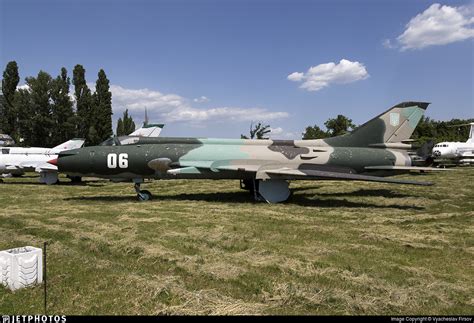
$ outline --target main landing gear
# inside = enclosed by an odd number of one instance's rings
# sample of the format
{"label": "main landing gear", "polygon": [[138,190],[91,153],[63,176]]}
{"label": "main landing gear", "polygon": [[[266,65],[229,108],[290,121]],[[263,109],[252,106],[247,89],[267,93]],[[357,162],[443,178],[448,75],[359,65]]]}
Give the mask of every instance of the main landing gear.
{"label": "main landing gear", "polygon": [[240,185],[242,189],[249,190],[254,197],[255,201],[264,201],[268,203],[277,203],[286,201],[289,197],[291,193],[289,189],[289,184],[286,180],[272,179],[263,180],[251,179],[244,179],[246,180],[241,180]]}
{"label": "main landing gear", "polygon": [[140,186],[141,182],[135,182],[134,187],[137,194],[137,199],[140,201],[146,201],[151,200],[152,196],[151,192],[150,192],[147,190],[140,190]]}

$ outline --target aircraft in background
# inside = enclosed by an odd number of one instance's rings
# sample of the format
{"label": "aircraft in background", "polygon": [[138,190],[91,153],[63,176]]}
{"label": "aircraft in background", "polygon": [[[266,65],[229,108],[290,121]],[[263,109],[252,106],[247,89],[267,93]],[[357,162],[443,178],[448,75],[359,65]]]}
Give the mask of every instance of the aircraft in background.
{"label": "aircraft in background", "polygon": [[446,162],[451,162],[457,164],[474,164],[474,122],[466,124],[456,125],[456,127],[461,126],[470,126],[470,131],[468,140],[465,142],[442,142],[435,145],[433,149],[432,154],[433,158],[435,158],[435,162],[442,164]]}
{"label": "aircraft in background", "polygon": [[0,147],[4,147],[13,146],[15,145],[15,142],[11,136],[4,134],[0,134]]}
{"label": "aircraft in background", "polygon": [[102,146],[111,146],[132,144],[137,143],[140,137],[146,137],[155,138],[159,136],[165,124],[149,124],[145,121],[144,125],[130,134],[125,136],[113,136],[100,144]]}
{"label": "aircraft in background", "polygon": [[145,178],[159,179],[241,179],[241,187],[251,191],[256,199],[274,203],[285,201],[290,195],[288,180],[355,180],[402,184],[429,185],[433,184],[384,177],[414,171],[429,171],[435,168],[413,166],[410,152],[414,147],[403,142],[409,139],[429,104],[424,102],[402,102],[359,127],[349,134],[330,138],[310,140],[257,140],[233,139],[167,138],[154,138],[140,137],[136,143],[124,145],[87,147],[60,153],[57,159],[48,162],[58,166],[59,170],[73,176],[90,176],[107,178],[116,181],[134,181],[138,200],[147,200],[151,198],[151,192],[139,189]]}
{"label": "aircraft in background", "polygon": [[47,162],[53,158],[57,158],[58,154],[63,151],[82,147],[85,141],[84,139],[72,139],[53,148],[44,148],[32,147],[28,148],[18,147],[0,147],[0,174],[10,174],[14,176],[19,176],[23,174],[27,171],[34,171],[40,173],[40,183],[53,184],[58,181],[58,171],[57,167]]}
{"label": "aircraft in background", "polygon": [[128,136],[150,137],[159,137],[160,134],[164,126],[164,124],[148,124],[148,122],[145,122],[143,126],[130,134]]}

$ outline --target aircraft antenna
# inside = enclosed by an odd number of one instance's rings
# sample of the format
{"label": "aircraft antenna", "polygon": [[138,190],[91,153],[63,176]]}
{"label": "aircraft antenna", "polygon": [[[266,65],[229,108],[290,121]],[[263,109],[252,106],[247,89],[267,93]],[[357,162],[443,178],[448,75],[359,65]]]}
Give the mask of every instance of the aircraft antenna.
{"label": "aircraft antenna", "polygon": [[147,112],[147,108],[145,106],[145,113],[144,126],[147,126],[149,121],[148,118]]}

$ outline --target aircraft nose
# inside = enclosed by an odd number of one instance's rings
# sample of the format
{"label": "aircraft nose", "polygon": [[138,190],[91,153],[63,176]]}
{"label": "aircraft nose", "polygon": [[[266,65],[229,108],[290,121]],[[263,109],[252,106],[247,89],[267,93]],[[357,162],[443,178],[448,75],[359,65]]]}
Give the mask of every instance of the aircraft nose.
{"label": "aircraft nose", "polygon": [[433,156],[438,157],[442,156],[441,155],[441,152],[439,150],[435,150],[433,153]]}
{"label": "aircraft nose", "polygon": [[55,166],[57,166],[57,163],[58,159],[57,158],[53,159],[46,162]]}

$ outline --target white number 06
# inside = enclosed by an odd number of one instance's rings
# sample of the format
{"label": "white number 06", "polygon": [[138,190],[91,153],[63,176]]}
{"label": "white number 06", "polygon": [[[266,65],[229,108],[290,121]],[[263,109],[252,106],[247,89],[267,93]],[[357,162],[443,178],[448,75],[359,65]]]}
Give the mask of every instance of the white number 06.
{"label": "white number 06", "polygon": [[111,153],[107,155],[107,167],[110,168],[117,168],[117,160],[118,162],[118,167],[121,168],[128,168],[128,155],[129,154],[125,153],[118,154],[118,158],[117,159],[117,154],[113,153]]}

